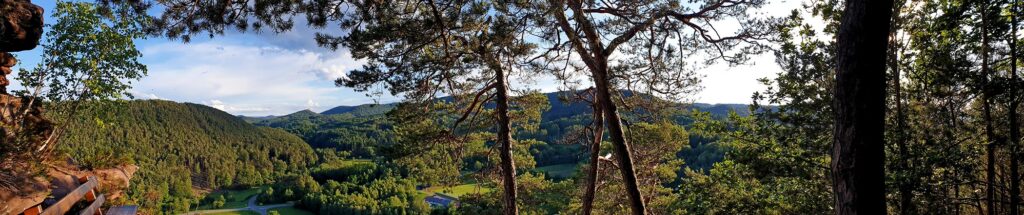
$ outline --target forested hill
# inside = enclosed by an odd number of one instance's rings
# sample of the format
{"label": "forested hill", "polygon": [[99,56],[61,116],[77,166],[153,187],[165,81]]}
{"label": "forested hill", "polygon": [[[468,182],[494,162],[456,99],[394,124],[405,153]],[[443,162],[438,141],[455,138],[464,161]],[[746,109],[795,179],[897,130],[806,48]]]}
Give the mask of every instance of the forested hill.
{"label": "forested hill", "polygon": [[208,189],[241,185],[258,185],[267,183],[285,174],[305,169],[317,160],[313,150],[298,137],[279,129],[254,126],[230,114],[204,105],[154,100],[138,100],[126,102],[99,123],[94,118],[82,119],[72,123],[73,130],[61,140],[61,148],[82,166],[98,168],[127,162],[136,163],[141,167],[128,192],[128,199],[139,205],[153,206],[161,205],[161,211],[176,211],[188,206],[188,202],[192,200],[192,188]]}
{"label": "forested hill", "polygon": [[[588,105],[580,102],[572,103],[563,102],[559,97],[564,92],[551,92],[545,94],[548,98],[551,108],[543,113],[543,118],[547,120],[555,119],[590,113],[591,109]],[[319,113],[322,115],[349,115],[355,117],[370,117],[384,114],[398,106],[397,103],[386,103],[382,104],[364,104],[353,106],[338,106]],[[750,111],[747,104],[719,104],[695,103],[688,106],[691,108],[710,113],[715,116],[725,116],[731,111],[736,111],[739,115],[744,116],[749,115]],[[243,119],[248,122],[255,123],[284,116],[246,116],[239,115],[238,117]],[[312,116],[313,112],[309,110],[302,110],[285,116],[294,118],[302,118]]]}
{"label": "forested hill", "polygon": [[[392,124],[384,114],[396,107],[395,103],[387,104],[367,104],[355,106],[340,106],[320,113],[304,110],[282,116],[272,117],[240,117],[256,125],[283,129],[301,137],[314,148],[334,148],[360,158],[372,158],[379,155],[380,147],[392,143],[393,138],[391,128]],[[521,133],[519,138],[530,138],[553,144],[560,140],[566,132],[574,126],[580,126],[590,121],[591,108],[583,103],[565,103],[559,97],[560,93],[546,93],[551,108],[542,113],[541,132]],[[568,163],[574,163],[580,160],[579,153],[566,153],[581,151],[574,145],[547,144],[534,146],[533,153],[538,165],[548,165]],[[710,113],[716,117],[723,117],[734,111],[743,116],[751,114],[746,104],[707,104],[697,103],[686,107]],[[702,168],[707,167],[720,157],[720,153],[700,146],[704,141],[693,141],[693,148],[698,151],[689,152],[699,154],[710,152],[715,154],[706,161],[688,161]],[[690,122],[688,115],[683,114],[673,118],[678,122],[685,125]]]}
{"label": "forested hill", "polygon": [[390,103],[386,104],[366,104],[354,106],[339,106],[320,113],[323,114],[328,115],[341,114],[350,114],[356,117],[377,115],[386,113],[397,106],[395,103]]}

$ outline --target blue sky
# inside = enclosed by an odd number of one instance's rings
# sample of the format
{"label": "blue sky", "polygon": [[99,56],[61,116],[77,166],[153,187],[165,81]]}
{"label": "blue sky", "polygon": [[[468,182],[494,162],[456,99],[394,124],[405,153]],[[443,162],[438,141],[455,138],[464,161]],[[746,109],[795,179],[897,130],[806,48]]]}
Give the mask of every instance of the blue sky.
{"label": "blue sky", "polygon": [[[204,36],[197,36],[189,43],[163,38],[150,38],[136,41],[137,48],[143,52],[142,62],[149,67],[149,75],[134,83],[131,93],[138,99],[159,99],[202,104],[217,108],[233,114],[256,116],[286,114],[305,109],[321,111],[340,105],[354,105],[378,102],[385,103],[401,100],[391,96],[371,96],[345,88],[335,86],[333,81],[350,70],[361,66],[361,62],[351,58],[347,50],[341,49],[334,51],[318,47],[313,39],[315,31],[298,23],[293,31],[277,34],[271,32],[257,33],[229,32],[211,39]],[[749,64],[733,67],[722,65],[713,65],[701,70],[703,90],[693,97],[694,101],[708,103],[749,103],[752,93],[765,88],[755,80],[765,77],[772,77],[780,70],[771,55],[755,56]],[[800,5],[796,0],[774,2],[762,10],[773,15],[783,15]],[[41,47],[33,50],[15,53],[21,61],[14,71],[21,67],[31,68],[38,63]],[[553,81],[553,77],[538,77],[533,84],[533,89],[549,92],[558,89],[558,84]],[[52,0],[35,0],[34,3],[43,7],[47,15],[46,24],[54,21],[49,16],[56,2]],[[20,85],[14,83],[8,89],[22,89]]]}

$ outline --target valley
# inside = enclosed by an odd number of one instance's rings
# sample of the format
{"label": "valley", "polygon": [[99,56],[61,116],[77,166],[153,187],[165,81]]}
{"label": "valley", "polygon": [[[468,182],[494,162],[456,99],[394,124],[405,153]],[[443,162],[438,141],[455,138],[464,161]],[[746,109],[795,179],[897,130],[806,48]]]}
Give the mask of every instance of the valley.
{"label": "valley", "polygon": [[[426,204],[425,199],[439,193],[456,199],[467,194],[487,195],[497,188],[493,182],[477,183],[486,173],[490,161],[475,156],[463,160],[467,165],[458,170],[461,179],[435,180],[434,185],[411,179],[387,152],[394,145],[399,144],[394,130],[395,122],[387,114],[398,105],[386,104],[336,108],[320,113],[305,110],[282,116],[253,117],[235,116],[201,105],[154,100],[127,101],[125,106],[104,120],[104,126],[78,130],[67,137],[61,149],[78,152],[71,158],[89,168],[101,168],[128,163],[139,165],[142,169],[129,189],[128,201],[135,202],[150,210],[181,213],[189,211],[246,208],[249,200],[264,204],[304,201],[308,198],[326,198],[308,195],[326,189],[342,189],[337,182],[370,184],[383,183],[381,176],[392,186],[408,183],[407,194],[396,193],[400,199]],[[541,130],[518,136],[540,138],[529,150],[537,165],[521,171],[539,176],[538,180],[571,181],[578,175],[577,166],[587,163],[582,145],[558,144],[562,137],[551,135],[569,133],[571,127],[585,123],[581,120],[586,113],[580,104],[561,104],[556,93],[547,93],[552,108],[545,112]],[[710,105],[698,104],[696,110],[708,110],[721,117],[733,110],[745,115],[749,113],[744,105]],[[683,150],[678,155],[709,153]],[[160,192],[164,192],[159,199],[146,198]],[[82,127],[88,127],[89,119],[81,119]],[[376,195],[372,201],[388,200]],[[699,161],[712,164],[718,160]],[[696,146],[707,143],[692,143]]]}

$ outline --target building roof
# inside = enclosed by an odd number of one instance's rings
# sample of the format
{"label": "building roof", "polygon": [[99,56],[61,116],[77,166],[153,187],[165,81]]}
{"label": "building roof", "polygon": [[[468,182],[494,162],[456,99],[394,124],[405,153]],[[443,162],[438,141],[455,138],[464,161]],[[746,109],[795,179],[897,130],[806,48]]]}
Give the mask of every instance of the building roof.
{"label": "building roof", "polygon": [[435,195],[437,194],[431,196],[425,197],[425,201],[429,204],[433,206],[447,207],[457,200],[446,196],[440,195]]}

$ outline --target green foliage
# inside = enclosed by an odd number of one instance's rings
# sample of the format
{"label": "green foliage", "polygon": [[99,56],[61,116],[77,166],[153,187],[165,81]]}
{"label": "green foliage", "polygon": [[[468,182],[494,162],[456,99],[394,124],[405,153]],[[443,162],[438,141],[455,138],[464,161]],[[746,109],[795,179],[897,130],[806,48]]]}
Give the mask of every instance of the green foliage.
{"label": "green foliage", "polygon": [[415,184],[412,180],[399,178],[394,175],[385,174],[364,182],[354,181],[339,182],[329,179],[322,187],[321,192],[307,193],[300,202],[298,206],[320,214],[425,214],[430,212],[431,210],[424,201],[425,196],[415,189]]}
{"label": "green foliage", "polygon": [[549,177],[558,179],[558,178],[562,179],[567,178],[571,176],[577,171],[577,164],[557,164],[559,165],[542,166],[535,169],[536,171],[545,173],[545,175]]}
{"label": "green foliage", "polygon": [[214,200],[212,204],[213,208],[220,208],[224,207],[226,200],[223,195],[219,195],[216,200]]}
{"label": "green foliage", "polygon": [[281,207],[279,208],[274,208],[269,211],[272,212],[276,212],[280,214],[281,215],[313,215],[315,214],[308,211],[299,209],[292,207]]}
{"label": "green foliage", "polygon": [[396,107],[396,104],[363,104],[365,105],[351,106],[340,106],[332,108],[320,113],[326,115],[343,115],[341,114],[349,115],[355,117],[362,117],[378,115],[382,115],[392,110]]}
{"label": "green foliage", "polygon": [[804,24],[799,13],[794,12],[788,22],[781,26],[782,47],[776,55],[777,61],[784,70],[773,80],[761,80],[770,87],[766,91],[755,94],[754,115],[746,117],[734,114],[723,120],[717,120],[707,113],[695,112],[693,129],[699,136],[712,137],[726,150],[726,159],[706,173],[687,171],[680,188],[679,201],[673,207],[679,210],[697,213],[814,214],[830,213],[832,203],[829,164],[832,137],[831,92],[832,75],[831,43],[815,39],[816,34],[809,25]]}
{"label": "green foliage", "polygon": [[38,90],[46,90],[40,94],[45,100],[53,102],[74,101],[112,100],[131,96],[128,92],[132,81],[140,78],[146,74],[146,66],[137,61],[143,55],[135,47],[134,40],[145,38],[141,28],[149,21],[145,16],[132,13],[126,10],[109,11],[95,6],[91,3],[58,1],[52,15],[57,21],[51,25],[45,37],[42,61],[34,70],[20,72],[17,80],[30,89],[19,93],[26,95],[36,94]]}
{"label": "green foliage", "polygon": [[[143,55],[135,46],[134,40],[145,38],[142,29],[149,22],[146,16],[134,13],[121,7],[105,8],[96,6],[92,3],[58,1],[52,15],[57,21],[50,25],[43,44],[43,56],[38,65],[31,70],[22,70],[16,78],[27,89],[16,91],[21,96],[36,96],[49,104],[46,108],[51,119],[63,124],[75,115],[98,115],[107,112],[110,107],[101,106],[101,102],[131,98],[129,91],[132,82],[146,75],[148,68],[137,60]],[[89,109],[81,105],[82,102],[90,102]],[[76,129],[71,126],[65,125],[60,129]],[[96,117],[96,123],[102,125],[102,121]]]}
{"label": "green foliage", "polygon": [[[662,214],[669,214],[672,210],[667,206],[675,202],[675,193],[668,185],[680,178],[677,174],[683,167],[684,163],[677,155],[689,146],[689,134],[685,128],[670,122],[648,123],[641,122],[632,125],[627,136],[632,144],[631,150],[639,188],[646,196],[651,196],[648,204],[655,213]],[[618,169],[614,167],[609,167],[609,163],[605,162],[599,172],[601,185],[597,191],[594,203],[594,213],[609,214],[629,213],[627,205],[621,203],[627,201],[627,196],[621,194],[626,189],[620,177],[603,177],[607,175],[613,175],[618,174]],[[611,146],[607,142],[602,145],[602,151],[611,151]],[[572,206],[576,208],[582,206],[576,206],[577,202]]]}
{"label": "green foliage", "polygon": [[381,147],[386,147],[392,143],[393,135],[391,131],[392,123],[380,114],[360,116],[354,116],[350,114],[319,114],[305,110],[284,116],[267,119],[257,120],[252,124],[256,125],[283,129],[299,136],[313,148],[322,148],[333,149],[346,152],[357,158],[372,158],[376,156]]}
{"label": "green foliage", "polygon": [[199,201],[199,206],[194,209],[215,209],[218,207],[214,207],[213,203],[222,197],[224,198],[224,204],[221,208],[242,208],[247,207],[248,204],[247,199],[260,193],[262,187],[252,187],[254,188],[242,189],[220,189],[208,194]]}
{"label": "green foliage", "polygon": [[[65,130],[75,129],[74,125],[67,123],[71,118],[81,116],[93,119],[93,126],[102,126],[103,122],[99,117],[108,112],[110,107],[101,105],[130,96],[128,92],[132,83],[146,74],[147,68],[137,60],[142,56],[134,44],[134,40],[144,38],[141,30],[147,21],[146,17],[117,7],[113,10],[96,7],[93,3],[57,1],[51,16],[56,20],[53,24],[48,24],[40,62],[31,70],[22,69],[15,77],[26,89],[13,92],[24,99],[21,113],[5,113],[6,120],[24,125],[36,125],[34,119],[30,123],[24,114],[31,114],[29,107],[37,107],[42,104],[48,119],[54,122],[53,135],[45,138],[60,138]],[[4,140],[0,150],[0,158],[5,162],[13,158],[28,165],[35,165],[26,161],[44,160],[35,156],[48,156],[53,147],[48,141],[34,139],[38,131],[24,130],[23,126],[14,128],[4,128],[5,132],[17,134],[20,139],[12,140]],[[100,148],[97,156],[112,157],[118,152],[107,148]],[[108,160],[94,159],[98,163],[125,162],[122,160]],[[81,106],[84,101],[94,104],[86,107]],[[5,171],[10,165],[4,164]],[[22,170],[10,170],[17,173]],[[0,89],[6,93],[6,89]]]}
{"label": "green foliage", "polygon": [[[60,142],[60,150],[76,162],[88,164],[104,154],[103,150],[108,149],[119,153],[115,155],[132,161],[140,167],[133,179],[126,198],[152,212],[178,213],[186,211],[194,201],[192,187],[212,189],[238,186],[242,187],[265,184],[287,175],[303,172],[316,161],[313,150],[298,137],[278,129],[253,126],[229,114],[203,105],[174,103],[165,101],[150,100],[146,101],[129,101],[102,127],[92,126],[92,119],[80,117],[72,121],[79,129],[71,131]],[[104,168],[112,166],[88,166],[88,168]]]}
{"label": "green foliage", "polygon": [[[573,196],[578,189],[577,185],[572,181],[567,180],[559,182],[555,182],[546,179],[541,175],[537,175],[528,173],[517,176],[517,190],[520,194],[519,208],[521,214],[559,214],[567,212],[572,199],[578,199]],[[503,190],[498,189],[494,192],[482,193],[470,193],[459,197],[460,205],[456,209],[455,214],[501,214],[501,197]]]}
{"label": "green foliage", "polygon": [[424,188],[422,191],[428,195],[437,194],[442,194],[447,196],[456,197],[460,197],[469,194],[487,193],[492,191],[495,189],[489,185],[482,184],[476,183],[470,183],[468,184],[464,184],[453,186],[437,186]]}

